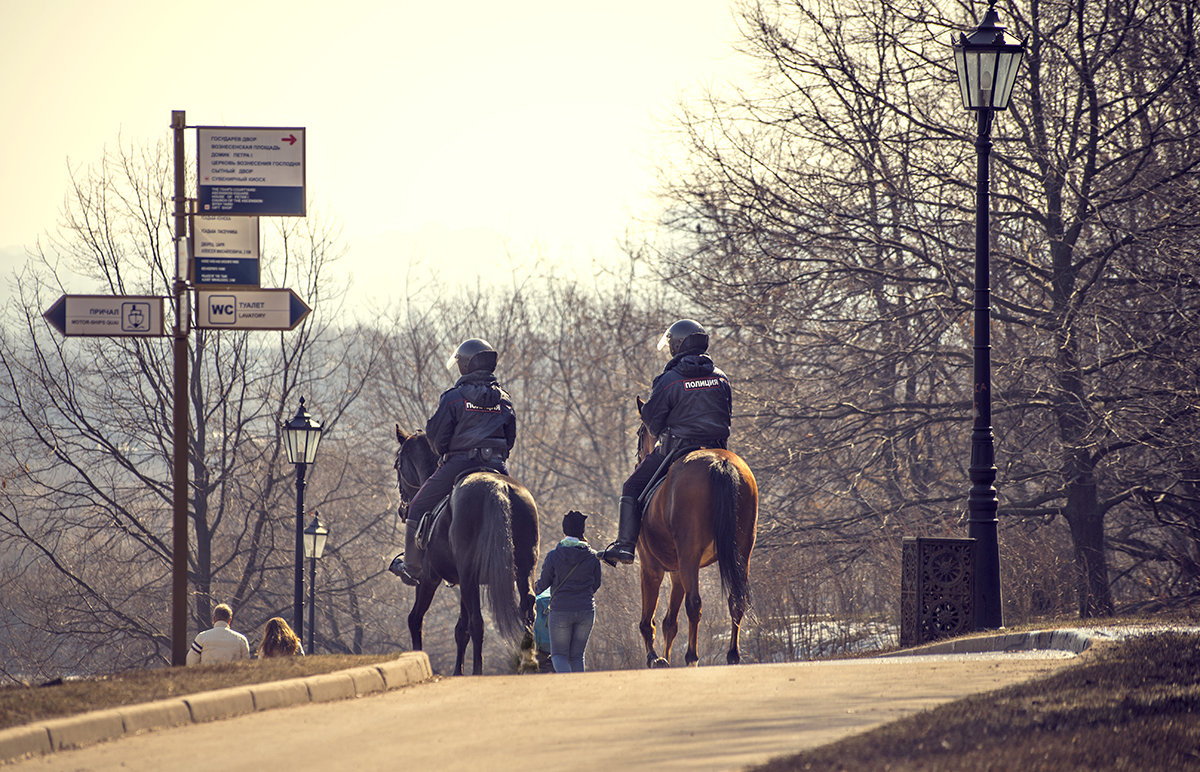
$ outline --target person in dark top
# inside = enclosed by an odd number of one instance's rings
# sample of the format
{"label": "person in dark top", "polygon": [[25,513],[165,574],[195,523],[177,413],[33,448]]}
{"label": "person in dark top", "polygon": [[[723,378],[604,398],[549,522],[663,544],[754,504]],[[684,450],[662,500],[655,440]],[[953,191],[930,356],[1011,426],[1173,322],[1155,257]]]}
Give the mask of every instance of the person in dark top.
{"label": "person in dark top", "polygon": [[440,457],[439,465],[414,496],[406,511],[406,545],[403,562],[392,570],[406,583],[414,586],[419,583],[424,551],[416,546],[416,534],[422,517],[435,508],[450,492],[458,475],[473,469],[485,468],[508,475],[506,461],[515,442],[516,426],[515,410],[508,394],[500,385],[494,373],[498,358],[498,352],[483,339],[470,339],[463,342],[445,364],[452,373],[456,368],[461,375],[453,387],[441,394],[438,407],[425,428],[431,447]]}
{"label": "person in dark top", "polygon": [[726,374],[716,367],[707,352],[710,337],[696,321],[684,319],[676,322],[667,329],[658,343],[659,350],[668,349],[671,358],[653,382],[650,396],[642,408],[641,418],[657,440],[654,450],[641,461],[623,485],[619,506],[618,539],[599,555],[606,562],[612,565],[632,563],[642,515],[639,498],[667,457],[676,449],[686,447],[725,448],[729,437],[732,409],[732,391]]}
{"label": "person in dark top", "polygon": [[569,511],[563,518],[562,529],[565,536],[546,556],[534,590],[538,594],[549,588],[551,593],[548,625],[550,635],[551,657],[556,673],[582,672],[584,668],[584,653],[594,622],[595,611],[594,594],[601,585],[600,563],[596,553],[588,544],[584,536],[586,515],[576,511]]}

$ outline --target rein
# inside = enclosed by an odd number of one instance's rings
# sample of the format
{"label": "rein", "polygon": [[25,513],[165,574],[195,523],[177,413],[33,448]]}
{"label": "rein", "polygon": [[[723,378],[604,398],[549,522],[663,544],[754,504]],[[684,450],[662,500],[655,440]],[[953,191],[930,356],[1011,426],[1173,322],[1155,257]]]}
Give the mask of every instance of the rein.
{"label": "rein", "polygon": [[[637,445],[635,451],[636,462],[640,464],[643,459],[653,450],[653,444],[647,442],[650,438],[648,427],[643,422],[639,427],[637,434]],[[649,443],[650,449],[646,448]]]}
{"label": "rein", "polygon": [[397,453],[397,457],[395,465],[401,485],[400,486],[400,496],[402,503],[408,504],[412,497],[405,495],[405,486],[418,491],[424,481],[420,480],[414,482],[405,475],[404,464],[404,459],[401,448]]}

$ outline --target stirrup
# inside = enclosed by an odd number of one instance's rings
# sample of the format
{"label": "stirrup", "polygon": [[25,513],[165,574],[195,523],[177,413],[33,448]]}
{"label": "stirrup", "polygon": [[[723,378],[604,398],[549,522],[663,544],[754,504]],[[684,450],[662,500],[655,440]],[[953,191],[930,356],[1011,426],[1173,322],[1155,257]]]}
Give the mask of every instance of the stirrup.
{"label": "stirrup", "polygon": [[389,571],[401,579],[404,584],[411,586],[418,586],[420,582],[419,577],[416,577],[411,574],[408,567],[403,560],[403,552],[394,558],[388,568]]}
{"label": "stirrup", "polygon": [[[608,545],[604,551],[599,554],[600,559],[612,567],[616,567],[619,564],[631,564],[634,560],[634,553],[633,548],[626,549],[618,542],[614,541]],[[624,559],[627,554],[629,559]]]}

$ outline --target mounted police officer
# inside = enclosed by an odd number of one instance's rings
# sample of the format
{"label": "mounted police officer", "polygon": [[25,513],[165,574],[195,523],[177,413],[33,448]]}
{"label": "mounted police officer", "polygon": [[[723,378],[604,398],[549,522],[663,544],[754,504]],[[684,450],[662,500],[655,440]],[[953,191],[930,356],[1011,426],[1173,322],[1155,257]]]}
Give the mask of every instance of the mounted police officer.
{"label": "mounted police officer", "polygon": [[618,538],[600,557],[611,565],[632,563],[642,515],[639,498],[668,458],[678,449],[725,448],[729,436],[732,410],[732,394],[727,375],[716,367],[707,352],[710,337],[696,321],[684,319],[676,322],[667,329],[658,343],[658,350],[667,349],[671,357],[661,374],[654,379],[650,396],[641,409],[642,420],[657,440],[654,450],[642,460],[624,484],[619,502]]}
{"label": "mounted police officer", "polygon": [[494,373],[498,358],[498,352],[483,339],[470,339],[463,342],[446,362],[447,370],[460,372],[460,376],[454,386],[441,395],[437,409],[426,425],[426,434],[433,449],[440,457],[438,467],[416,493],[408,506],[406,520],[406,545],[403,564],[393,570],[407,585],[419,584],[424,551],[416,545],[416,536],[422,518],[449,495],[457,478],[464,473],[483,468],[508,475],[506,461],[515,441],[515,412],[508,393],[501,387]]}

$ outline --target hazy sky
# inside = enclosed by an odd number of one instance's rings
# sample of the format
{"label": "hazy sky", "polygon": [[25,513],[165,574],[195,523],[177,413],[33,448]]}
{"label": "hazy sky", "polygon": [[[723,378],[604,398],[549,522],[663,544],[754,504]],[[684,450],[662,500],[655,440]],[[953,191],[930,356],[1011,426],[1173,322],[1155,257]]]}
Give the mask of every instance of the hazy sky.
{"label": "hazy sky", "polygon": [[23,250],[55,225],[68,185],[68,166],[90,165],[120,140],[144,144],[168,139],[171,110],[185,109],[189,125],[302,126],[307,130],[307,190],[311,205],[342,220],[351,257],[341,265],[364,297],[386,293],[413,260],[447,267],[493,264],[506,246],[521,256],[535,252],[574,265],[614,258],[617,240],[635,218],[651,213],[652,168],[667,146],[661,125],[682,93],[697,93],[703,84],[725,82],[742,62],[731,50],[737,28],[727,0],[608,0],[602,4],[533,0],[258,2],[208,4],[117,0],[0,0],[0,102],[6,109],[0,129],[0,261],[3,285]]}

